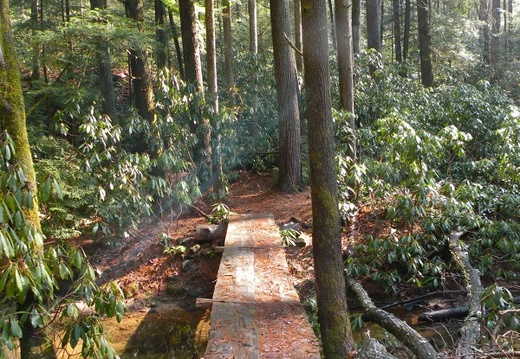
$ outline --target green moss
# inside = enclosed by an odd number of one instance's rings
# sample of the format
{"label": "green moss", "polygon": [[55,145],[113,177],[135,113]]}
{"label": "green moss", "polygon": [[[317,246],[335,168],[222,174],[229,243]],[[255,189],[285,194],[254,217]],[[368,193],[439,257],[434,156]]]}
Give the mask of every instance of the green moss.
{"label": "green moss", "polygon": [[0,47],[1,51],[0,72],[0,129],[9,133],[14,142],[17,162],[23,170],[27,181],[27,190],[34,194],[34,205],[32,209],[26,209],[26,218],[38,228],[40,228],[37,199],[36,181],[27,133],[26,126],[25,110],[21,85],[19,65],[16,56],[10,25],[8,0],[0,0]]}

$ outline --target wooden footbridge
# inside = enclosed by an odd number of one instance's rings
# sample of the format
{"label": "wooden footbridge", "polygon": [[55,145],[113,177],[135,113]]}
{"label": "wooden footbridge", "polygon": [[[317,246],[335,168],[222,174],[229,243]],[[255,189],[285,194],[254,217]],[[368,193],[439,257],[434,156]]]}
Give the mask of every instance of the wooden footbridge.
{"label": "wooden footbridge", "polygon": [[232,215],[229,220],[225,243],[212,302],[209,340],[204,359],[211,359],[253,359],[276,358],[319,359],[320,355],[318,342],[308,321],[304,309],[294,288],[289,279],[289,271],[278,228],[271,215]]}

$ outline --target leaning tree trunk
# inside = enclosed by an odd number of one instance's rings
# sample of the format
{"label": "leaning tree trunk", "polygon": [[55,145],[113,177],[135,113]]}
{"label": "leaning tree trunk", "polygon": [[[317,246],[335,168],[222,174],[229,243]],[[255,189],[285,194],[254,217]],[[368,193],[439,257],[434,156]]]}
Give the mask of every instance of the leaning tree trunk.
{"label": "leaning tree trunk", "polygon": [[329,72],[326,9],[326,0],[302,0],[302,17],[304,60],[304,73],[306,93],[306,117],[308,124],[309,157],[313,224],[313,249],[319,322],[324,356],[328,359],[343,359],[349,357],[353,348],[353,342],[348,311],[345,282],[343,274],[343,262],[341,254],[340,216],[338,209],[338,195],[333,126],[331,107],[330,80]]}
{"label": "leaning tree trunk", "polygon": [[[26,220],[39,230],[40,224],[38,209],[37,192],[35,173],[27,134],[25,110],[20,79],[20,69],[16,56],[9,15],[9,7],[8,0],[0,0],[0,129],[2,133],[7,132],[11,137],[14,143],[16,161],[24,173],[27,191],[33,195],[33,207],[24,209]],[[33,327],[30,321],[26,320],[23,326],[23,336],[20,340],[20,350],[22,358],[27,359],[56,358],[52,344],[48,341],[43,332]],[[28,308],[33,302],[29,295],[22,306]],[[43,251],[43,244],[36,249]]]}
{"label": "leaning tree trunk", "polygon": [[181,47],[180,45],[178,32],[176,24],[175,24],[172,11],[168,12],[169,21],[173,37],[176,54],[177,59],[178,63],[178,67],[179,73],[182,79],[185,79],[184,68],[184,64]]}
{"label": "leaning tree trunk", "polygon": [[273,44],[274,60],[279,123],[279,182],[281,190],[285,192],[293,192],[301,189],[300,134],[300,122],[298,92],[298,84],[296,70],[295,55],[289,43],[290,35],[290,19],[289,0],[270,0],[271,23]]}
{"label": "leaning tree trunk", "polygon": [[155,10],[156,40],[157,38],[156,53],[156,63],[158,69],[163,69],[167,67],[168,63],[168,38],[165,26],[166,12],[166,8],[164,2],[161,0],[155,0],[154,4]]}
{"label": "leaning tree trunk", "polygon": [[347,276],[347,286],[355,293],[363,308],[363,318],[369,321],[376,323],[393,335],[415,354],[418,359],[430,359],[437,358],[438,354],[431,344],[423,337],[419,334],[405,322],[395,317],[394,315],[376,307],[368,295],[359,283],[349,276]]}

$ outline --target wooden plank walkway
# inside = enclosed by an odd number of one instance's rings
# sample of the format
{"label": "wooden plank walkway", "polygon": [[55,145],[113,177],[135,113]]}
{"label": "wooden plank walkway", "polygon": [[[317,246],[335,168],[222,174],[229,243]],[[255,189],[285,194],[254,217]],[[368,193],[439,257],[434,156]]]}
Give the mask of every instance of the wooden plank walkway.
{"label": "wooden plank walkway", "polygon": [[234,215],[230,216],[225,243],[212,303],[209,340],[204,359],[240,359],[279,358],[320,359],[318,342],[295,290],[289,279],[289,270],[278,229],[272,215]]}

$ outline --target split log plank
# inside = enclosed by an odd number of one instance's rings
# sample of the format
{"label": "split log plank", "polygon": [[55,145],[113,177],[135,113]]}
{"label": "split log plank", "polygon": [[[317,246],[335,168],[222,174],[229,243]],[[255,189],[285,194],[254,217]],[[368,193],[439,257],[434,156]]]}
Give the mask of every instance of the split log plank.
{"label": "split log plank", "polygon": [[269,358],[320,359],[318,340],[312,330],[294,287],[289,280],[289,271],[278,228],[271,215],[232,215],[229,220],[224,249],[212,300],[198,298],[199,305],[211,304],[211,326],[208,344],[204,359],[240,358]]}

